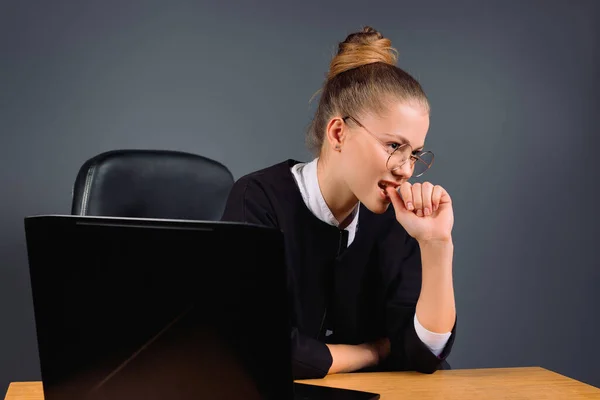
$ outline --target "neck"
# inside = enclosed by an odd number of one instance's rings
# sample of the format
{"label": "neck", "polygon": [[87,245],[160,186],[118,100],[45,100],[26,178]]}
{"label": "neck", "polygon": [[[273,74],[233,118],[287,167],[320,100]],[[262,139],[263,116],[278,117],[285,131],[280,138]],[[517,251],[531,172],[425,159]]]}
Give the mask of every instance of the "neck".
{"label": "neck", "polygon": [[350,216],[358,204],[358,200],[343,181],[337,178],[333,169],[327,167],[328,164],[323,162],[320,157],[317,162],[317,174],[318,182],[321,192],[326,203],[333,215],[340,224],[341,229],[346,227],[351,221]]}

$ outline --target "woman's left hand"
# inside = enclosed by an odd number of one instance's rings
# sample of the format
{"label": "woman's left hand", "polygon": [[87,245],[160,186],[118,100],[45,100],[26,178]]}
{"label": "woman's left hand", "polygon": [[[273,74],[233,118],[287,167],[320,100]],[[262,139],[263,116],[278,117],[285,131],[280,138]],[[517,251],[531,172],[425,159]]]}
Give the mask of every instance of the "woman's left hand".
{"label": "woman's left hand", "polygon": [[405,181],[399,188],[399,192],[391,187],[387,187],[386,191],[392,202],[398,222],[403,226],[409,235],[416,239],[419,243],[451,241],[451,233],[453,226],[454,218],[451,198],[445,189],[438,185],[434,185],[428,182],[411,184]]}

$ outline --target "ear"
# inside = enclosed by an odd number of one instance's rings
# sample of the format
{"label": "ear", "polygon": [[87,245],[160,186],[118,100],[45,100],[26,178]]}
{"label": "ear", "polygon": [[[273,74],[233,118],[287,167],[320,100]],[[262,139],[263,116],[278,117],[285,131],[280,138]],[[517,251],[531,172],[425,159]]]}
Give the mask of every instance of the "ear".
{"label": "ear", "polygon": [[326,127],[326,139],[329,145],[329,147],[335,151],[340,151],[347,135],[346,125],[343,120],[339,117],[333,117],[328,123]]}

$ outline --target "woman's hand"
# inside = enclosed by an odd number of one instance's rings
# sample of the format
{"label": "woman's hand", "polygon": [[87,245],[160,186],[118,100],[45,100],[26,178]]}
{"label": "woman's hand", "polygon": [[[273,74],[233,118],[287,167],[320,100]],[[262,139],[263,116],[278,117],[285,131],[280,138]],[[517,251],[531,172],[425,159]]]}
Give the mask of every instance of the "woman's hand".
{"label": "woman's hand", "polygon": [[424,328],[436,333],[446,333],[452,331],[456,318],[456,313],[452,275],[453,247],[451,233],[454,219],[451,199],[448,193],[440,186],[435,186],[428,182],[421,184],[412,184],[404,182],[397,193],[393,188],[388,188],[387,192],[392,202],[398,222],[404,227],[408,234],[417,240],[421,251],[422,273],[421,289],[416,308],[416,316]]}
{"label": "woman's hand", "polygon": [[371,342],[357,345],[335,344],[327,344],[332,356],[333,362],[328,373],[329,374],[354,372],[369,367],[374,366],[380,363],[389,356],[391,349],[389,339],[384,338]]}
{"label": "woman's hand", "polygon": [[400,186],[398,191],[388,186],[386,190],[394,208],[397,220],[405,229],[408,233],[420,243],[451,241],[451,233],[453,226],[454,218],[451,198],[445,189],[438,185],[434,185],[428,182],[411,184],[406,182]]}

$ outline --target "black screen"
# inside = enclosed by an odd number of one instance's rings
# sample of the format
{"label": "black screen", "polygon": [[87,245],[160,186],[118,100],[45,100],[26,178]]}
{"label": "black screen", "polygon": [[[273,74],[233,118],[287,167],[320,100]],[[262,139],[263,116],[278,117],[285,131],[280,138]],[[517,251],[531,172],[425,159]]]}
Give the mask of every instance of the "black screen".
{"label": "black screen", "polygon": [[46,400],[217,399],[284,399],[293,396],[290,354],[288,306],[282,234],[277,230],[240,224],[134,220],[67,216],[26,217],[26,233],[42,376]]}

